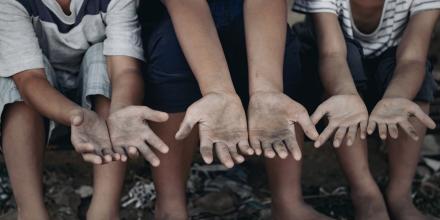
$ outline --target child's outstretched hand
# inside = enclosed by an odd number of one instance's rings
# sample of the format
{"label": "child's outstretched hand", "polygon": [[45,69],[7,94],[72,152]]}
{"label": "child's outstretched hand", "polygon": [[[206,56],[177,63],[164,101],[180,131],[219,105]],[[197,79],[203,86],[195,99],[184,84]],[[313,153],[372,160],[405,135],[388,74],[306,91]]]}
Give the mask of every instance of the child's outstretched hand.
{"label": "child's outstretched hand", "polygon": [[127,154],[131,157],[137,157],[139,151],[147,161],[154,166],[159,166],[160,161],[152,149],[153,147],[162,153],[166,153],[169,151],[169,147],[151,130],[148,124],[148,121],[160,122],[164,122],[168,120],[168,114],[163,112],[156,111],[144,106],[129,106],[112,113],[110,115],[107,120],[107,123],[114,151],[121,155],[121,161],[127,161]]}
{"label": "child's outstretched hand", "polygon": [[99,117],[95,112],[86,109],[76,110],[76,111],[72,113],[71,120],[71,141],[74,146],[76,151],[81,154],[84,160],[96,164],[101,164],[110,162],[114,160],[120,160],[120,155],[113,152],[105,120]]}
{"label": "child's outstretched hand", "polygon": [[306,135],[313,140],[317,138],[318,134],[312,122],[306,109],[300,104],[296,102],[281,92],[259,92],[251,96],[248,109],[249,125],[249,137],[252,146],[258,156],[263,150],[266,157],[273,158],[277,154],[282,158],[286,158],[289,154],[289,150],[297,161],[302,157],[300,148],[297,142],[295,130],[295,123],[298,123],[303,129]]}
{"label": "child's outstretched hand", "polygon": [[418,140],[419,138],[415,129],[411,123],[410,124],[409,118],[415,116],[422,124],[431,129],[434,129],[436,126],[435,122],[415,103],[407,99],[403,98],[384,98],[379,102],[378,102],[370,115],[368,126],[368,133],[372,134],[377,126],[379,133],[381,139],[385,140],[389,134],[390,137],[396,139],[398,136],[398,127],[405,131],[413,140]]}
{"label": "child's outstretched hand", "polygon": [[326,142],[331,135],[335,132],[333,143],[334,147],[339,147],[344,139],[345,137],[348,147],[353,144],[357,134],[358,128],[360,129],[360,135],[361,139],[366,139],[366,130],[368,119],[368,111],[362,99],[357,95],[337,95],[328,99],[319,106],[311,116],[313,123],[316,124],[326,115],[328,119],[328,124],[315,143],[314,146],[319,147]]}
{"label": "child's outstretched hand", "polygon": [[205,162],[209,164],[213,162],[213,150],[215,147],[218,158],[226,167],[230,168],[234,166],[234,163],[240,163],[244,161],[244,157],[238,153],[237,147],[244,153],[248,155],[253,154],[253,150],[249,147],[246,117],[240,98],[236,94],[226,93],[210,93],[191,105],[187,110],[185,117],[176,135],[176,140],[181,140],[187,137],[197,123],[199,127],[200,145],[200,152]]}

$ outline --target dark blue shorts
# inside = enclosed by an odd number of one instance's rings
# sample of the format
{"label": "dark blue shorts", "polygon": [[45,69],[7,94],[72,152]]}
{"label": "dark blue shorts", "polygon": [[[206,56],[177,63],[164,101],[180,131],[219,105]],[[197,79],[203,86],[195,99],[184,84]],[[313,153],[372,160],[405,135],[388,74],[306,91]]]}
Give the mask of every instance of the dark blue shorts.
{"label": "dark blue shorts", "polygon": [[[371,58],[364,56],[362,47],[359,42],[352,39],[346,38],[347,56],[347,62],[358,91],[363,98],[370,111],[382,97],[386,90],[393,76],[396,65],[396,47],[390,48],[377,57]],[[318,50],[313,32],[305,28],[302,33],[298,33],[301,43],[301,61],[302,71],[305,75],[303,84],[306,85],[302,89],[304,95],[299,99],[306,105],[309,110],[313,110],[321,103],[324,92],[319,76],[318,69],[319,65],[318,56]],[[428,60],[426,66],[425,77],[418,93],[414,99],[416,101],[428,102],[429,103],[433,101],[436,84],[432,74],[433,68]]]}
{"label": "dark blue shorts", "polygon": [[[146,43],[144,42],[147,60],[147,66],[144,72],[146,84],[146,105],[152,108],[170,113],[183,112],[193,103],[202,97],[196,80],[182,52],[175,34],[173,26],[169,17],[165,16],[153,30]],[[210,0],[209,3],[211,10],[219,35],[222,46],[226,57],[233,82],[238,95],[242,98],[242,102],[246,106],[249,100],[248,89],[248,73],[243,14],[243,0]],[[284,92],[289,96],[295,99],[299,93],[297,90],[301,81],[299,54],[299,40],[288,27],[284,69]]]}

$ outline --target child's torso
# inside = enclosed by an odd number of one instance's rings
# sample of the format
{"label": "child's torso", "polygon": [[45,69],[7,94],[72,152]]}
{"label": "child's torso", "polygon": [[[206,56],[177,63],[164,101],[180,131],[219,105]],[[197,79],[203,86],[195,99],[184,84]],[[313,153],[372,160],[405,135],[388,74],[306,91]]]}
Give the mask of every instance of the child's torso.
{"label": "child's torso", "polygon": [[77,73],[82,60],[83,55],[90,46],[96,43],[101,42],[105,39],[105,19],[107,7],[111,0],[18,0],[29,2],[26,8],[31,16],[33,26],[41,48],[45,56],[50,60],[53,67],[57,70],[68,73],[73,74]]}

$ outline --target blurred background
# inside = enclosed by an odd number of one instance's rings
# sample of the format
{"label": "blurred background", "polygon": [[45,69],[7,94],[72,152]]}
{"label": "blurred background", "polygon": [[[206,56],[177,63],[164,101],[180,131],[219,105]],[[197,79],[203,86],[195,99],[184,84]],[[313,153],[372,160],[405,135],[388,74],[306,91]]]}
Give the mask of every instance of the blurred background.
{"label": "blurred background", "polygon": [[[270,219],[271,212],[270,207],[271,201],[266,179],[264,165],[259,158],[251,158],[244,164],[227,171],[221,165],[205,166],[197,154],[194,160],[194,164],[188,183],[188,207],[190,211],[191,219],[205,219],[215,220],[242,219],[257,220]],[[46,195],[45,199],[53,219],[60,220],[84,219],[93,192],[91,174],[91,166],[82,162],[81,158],[73,150],[68,141],[68,131],[61,129],[52,139],[48,148],[45,161],[46,167],[44,174],[44,182]],[[341,172],[334,153],[331,147],[327,145],[317,151],[308,143],[304,149],[303,186],[305,200],[315,208],[324,213],[337,219],[353,219],[353,211],[346,182]],[[440,136],[438,130],[431,132],[425,139],[423,152],[414,182],[413,195],[415,203],[424,213],[440,217]],[[129,220],[140,219],[152,219],[155,194],[148,165],[141,159],[129,162],[129,168],[121,204],[121,218]],[[379,185],[383,189],[387,182],[387,168],[386,149],[379,140],[372,138],[369,141],[369,150],[370,166]],[[11,191],[3,159],[0,155],[0,220],[9,220],[16,219],[16,207]],[[440,21],[434,34],[431,48],[430,57],[435,66],[435,77],[440,83]],[[435,101],[432,106],[431,115],[439,125],[440,119],[440,93],[437,88]],[[293,24],[303,21],[304,16],[289,12],[289,24]],[[293,0],[288,0],[290,6]]]}

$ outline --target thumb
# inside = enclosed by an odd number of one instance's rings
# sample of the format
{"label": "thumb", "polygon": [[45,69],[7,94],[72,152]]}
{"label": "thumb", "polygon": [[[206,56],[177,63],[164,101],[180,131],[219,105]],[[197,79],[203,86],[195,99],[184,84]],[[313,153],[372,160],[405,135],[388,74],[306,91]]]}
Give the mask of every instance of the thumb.
{"label": "thumb", "polygon": [[71,126],[79,126],[83,123],[84,119],[84,113],[81,111],[77,111],[71,115],[70,118],[70,122]]}
{"label": "thumb", "polygon": [[187,112],[184,119],[181,124],[180,127],[175,136],[176,140],[181,140],[186,138],[191,132],[193,128],[198,121],[199,120],[194,119],[194,117],[192,117],[191,112]]}
{"label": "thumb", "polygon": [[319,135],[316,129],[314,124],[310,118],[309,117],[307,113],[301,114],[298,118],[297,122],[299,123],[307,137],[308,137],[312,140],[317,140],[317,139]]}
{"label": "thumb", "polygon": [[167,113],[159,111],[153,110],[147,107],[144,107],[143,112],[143,117],[148,121],[160,122],[164,122],[168,120],[169,116]]}
{"label": "thumb", "polygon": [[325,102],[320,105],[319,105],[315,111],[311,116],[310,118],[313,123],[314,124],[316,125],[324,116],[327,112],[327,102]]}

